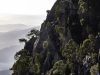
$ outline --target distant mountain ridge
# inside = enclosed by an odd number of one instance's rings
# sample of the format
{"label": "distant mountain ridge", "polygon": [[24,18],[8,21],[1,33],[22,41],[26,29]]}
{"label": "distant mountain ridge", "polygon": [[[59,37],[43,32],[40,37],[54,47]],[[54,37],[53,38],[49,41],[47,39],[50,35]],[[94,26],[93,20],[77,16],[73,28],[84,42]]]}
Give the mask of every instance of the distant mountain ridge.
{"label": "distant mountain ridge", "polygon": [[[14,58],[15,53],[19,51],[19,50],[23,48],[23,45],[12,45],[14,46],[7,47],[3,49],[0,49],[0,71],[3,70],[7,70],[5,69],[9,70],[14,62],[15,61]],[[0,73],[0,75],[1,75],[1,74]]]}
{"label": "distant mountain ridge", "polygon": [[22,30],[30,28],[31,27],[23,24],[6,24],[4,25],[0,25],[0,32],[7,32],[17,30]]}
{"label": "distant mountain ridge", "polygon": [[1,35],[0,33],[0,47],[1,45],[0,49],[11,46],[11,45],[16,44],[18,45],[19,43],[18,39],[25,37],[26,37],[26,36],[28,33],[32,28],[28,28],[30,29],[18,30],[7,32],[4,33],[4,31]]}
{"label": "distant mountain ridge", "polygon": [[4,71],[0,71],[0,75],[11,75],[12,72],[8,70],[2,70]]}
{"label": "distant mountain ridge", "polygon": [[[24,44],[20,44],[19,41],[20,38],[22,38],[26,37],[28,33],[29,33],[32,28],[33,30],[32,26],[31,28],[28,26],[22,24],[18,24],[14,25],[15,24],[9,24],[11,25],[7,25],[1,26],[0,24],[0,75],[11,75],[10,71],[9,70],[13,64],[15,60],[14,61],[14,57],[15,53],[24,47]],[[1,31],[4,29],[4,32]],[[6,30],[5,29],[7,29],[7,33]]]}

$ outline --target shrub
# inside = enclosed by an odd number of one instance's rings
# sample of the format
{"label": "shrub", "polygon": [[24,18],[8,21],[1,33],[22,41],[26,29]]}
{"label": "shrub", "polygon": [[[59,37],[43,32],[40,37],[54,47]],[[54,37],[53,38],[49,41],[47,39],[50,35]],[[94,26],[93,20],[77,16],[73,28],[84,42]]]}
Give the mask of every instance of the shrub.
{"label": "shrub", "polygon": [[46,74],[48,75],[64,75],[65,74],[66,64],[64,64],[63,60],[58,60],[60,61],[55,62],[55,64],[54,64],[52,69]]}
{"label": "shrub", "polygon": [[48,48],[48,41],[44,41],[43,44],[43,48],[45,48],[43,49]]}

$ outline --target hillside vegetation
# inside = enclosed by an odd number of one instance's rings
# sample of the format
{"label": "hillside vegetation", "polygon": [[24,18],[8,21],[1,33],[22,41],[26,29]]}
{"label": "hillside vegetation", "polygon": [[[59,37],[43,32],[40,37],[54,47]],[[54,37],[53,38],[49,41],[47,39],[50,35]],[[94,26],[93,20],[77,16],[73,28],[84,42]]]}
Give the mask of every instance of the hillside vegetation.
{"label": "hillside vegetation", "polygon": [[31,31],[28,35],[30,39],[29,41],[28,41],[24,39],[20,39],[20,42],[25,42],[25,46],[23,49],[16,53],[15,58],[17,60],[15,64],[13,65],[12,70],[15,72],[11,75],[98,75],[96,74],[100,73],[100,1],[98,0],[57,0],[52,8],[52,9],[47,11],[47,16],[46,20],[42,23],[40,31],[36,30],[31,30]]}

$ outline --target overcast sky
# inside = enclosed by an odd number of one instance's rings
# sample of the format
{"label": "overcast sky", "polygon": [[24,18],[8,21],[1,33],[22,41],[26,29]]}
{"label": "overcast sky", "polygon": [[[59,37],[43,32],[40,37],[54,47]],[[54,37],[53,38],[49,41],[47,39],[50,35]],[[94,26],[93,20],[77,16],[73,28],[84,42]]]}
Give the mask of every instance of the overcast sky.
{"label": "overcast sky", "polygon": [[0,0],[0,14],[20,14],[24,15],[29,14],[27,15],[40,14],[41,15],[42,14],[46,14],[45,10],[46,11],[48,9],[50,9],[56,0]]}
{"label": "overcast sky", "polygon": [[12,25],[17,24],[22,24],[34,27],[35,25],[35,27],[40,26],[42,22],[46,19],[45,16],[46,15],[1,15],[0,18],[0,25],[5,25],[14,24]]}
{"label": "overcast sky", "polygon": [[0,25],[9,24],[14,24],[18,23],[30,25],[36,25],[36,23],[38,23],[37,25],[39,25],[45,18],[46,14],[46,10],[51,9],[51,8],[55,2],[57,0],[0,0]]}

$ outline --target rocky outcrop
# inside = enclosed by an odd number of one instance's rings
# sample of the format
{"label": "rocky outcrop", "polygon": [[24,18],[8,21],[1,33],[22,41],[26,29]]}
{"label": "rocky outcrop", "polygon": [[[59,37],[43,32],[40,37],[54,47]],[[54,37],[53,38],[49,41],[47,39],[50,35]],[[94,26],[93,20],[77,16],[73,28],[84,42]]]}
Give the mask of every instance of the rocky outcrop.
{"label": "rocky outcrop", "polygon": [[[33,43],[26,43],[25,49],[29,47],[31,47],[32,48],[28,49],[31,54],[30,58],[32,58],[32,61],[30,61],[32,66],[29,66],[32,74],[35,75],[92,75],[92,74],[94,75],[91,70],[92,66],[96,65],[96,67],[98,63],[100,64],[98,57],[99,56],[98,54],[100,46],[100,41],[97,40],[100,40],[98,32],[99,34],[100,30],[100,9],[99,7],[100,1],[96,1],[92,0],[91,1],[87,0],[57,0],[51,10],[47,11],[48,12],[46,20],[42,23],[39,35],[33,40],[32,39],[29,41]],[[30,74],[23,74],[26,75],[32,75]],[[98,72],[97,70],[96,73]]]}

